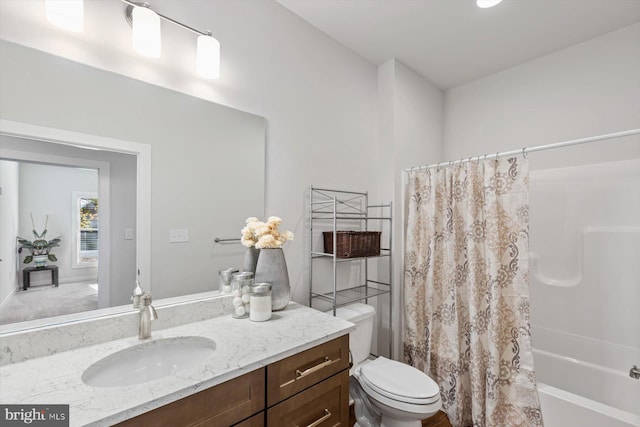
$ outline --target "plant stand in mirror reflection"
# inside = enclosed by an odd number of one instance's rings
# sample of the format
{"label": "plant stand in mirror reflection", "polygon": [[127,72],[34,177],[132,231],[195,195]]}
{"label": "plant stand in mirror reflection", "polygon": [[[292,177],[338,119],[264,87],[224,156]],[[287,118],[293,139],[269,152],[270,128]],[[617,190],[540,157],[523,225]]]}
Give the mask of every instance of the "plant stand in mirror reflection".
{"label": "plant stand in mirror reflection", "polygon": [[30,279],[31,273],[35,272],[46,271],[51,271],[51,281],[53,286],[58,287],[59,284],[58,279],[58,267],[54,265],[49,265],[41,267],[26,267],[23,271],[23,290],[26,291],[30,286]]}
{"label": "plant stand in mirror reflection", "polygon": [[61,240],[59,237],[47,241],[45,237],[46,237],[48,221],[48,214],[46,217],[44,229],[41,233],[38,233],[35,228],[35,223],[33,218],[33,214],[30,214],[32,225],[32,232],[35,238],[32,242],[18,236],[17,239],[20,245],[17,253],[21,253],[22,249],[26,249],[31,253],[25,257],[23,263],[28,264],[34,261],[37,268],[44,267],[47,260],[54,262],[56,263],[57,259],[54,254],[50,253],[53,248],[59,246]]}

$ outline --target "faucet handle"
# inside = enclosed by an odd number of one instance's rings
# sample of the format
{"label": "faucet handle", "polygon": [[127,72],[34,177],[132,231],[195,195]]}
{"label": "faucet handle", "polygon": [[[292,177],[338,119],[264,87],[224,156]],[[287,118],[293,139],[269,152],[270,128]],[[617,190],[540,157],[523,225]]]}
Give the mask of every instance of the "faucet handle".
{"label": "faucet handle", "polygon": [[152,297],[151,293],[147,292],[141,296],[141,302],[143,306],[148,306],[152,304]]}
{"label": "faucet handle", "polygon": [[130,299],[133,303],[133,308],[135,309],[140,307],[141,299],[142,297],[145,293],[141,286],[140,285],[139,281],[136,280],[136,286],[134,289],[133,294],[130,298]]}
{"label": "faucet handle", "polygon": [[149,309],[150,315],[150,320],[154,320],[158,319],[158,316],[156,311],[152,304],[152,298],[151,293],[146,292],[142,297],[142,301],[141,308],[146,307],[150,308]]}

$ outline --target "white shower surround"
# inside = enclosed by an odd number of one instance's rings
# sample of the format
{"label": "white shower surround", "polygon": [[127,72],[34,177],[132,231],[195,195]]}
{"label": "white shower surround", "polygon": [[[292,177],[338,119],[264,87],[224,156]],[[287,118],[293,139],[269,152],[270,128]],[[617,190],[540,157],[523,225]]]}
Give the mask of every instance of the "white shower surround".
{"label": "white shower surround", "polygon": [[574,426],[587,427],[623,427],[640,426],[640,381],[628,377],[629,367],[640,362],[640,312],[636,306],[640,297],[638,256],[640,251],[640,158],[575,167],[535,171],[530,173],[530,223],[531,251],[536,254],[531,262],[531,320],[535,360],[543,415],[546,427]]}

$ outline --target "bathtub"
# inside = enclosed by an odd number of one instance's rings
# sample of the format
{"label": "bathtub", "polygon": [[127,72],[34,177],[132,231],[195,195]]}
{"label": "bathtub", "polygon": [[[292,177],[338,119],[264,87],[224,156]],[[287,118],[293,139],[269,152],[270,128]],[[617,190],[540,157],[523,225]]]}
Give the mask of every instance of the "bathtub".
{"label": "bathtub", "polygon": [[534,349],[535,367],[537,376],[540,401],[545,427],[640,427],[640,380],[633,379],[625,372],[609,368],[573,358],[552,353],[544,350]]}
{"label": "bathtub", "polygon": [[640,364],[640,314],[638,310],[640,267],[638,256],[640,250],[640,162],[638,158],[625,160],[534,171],[530,172],[530,289],[531,331],[535,367],[544,422],[546,427],[640,427],[640,381],[629,377],[630,367]]}

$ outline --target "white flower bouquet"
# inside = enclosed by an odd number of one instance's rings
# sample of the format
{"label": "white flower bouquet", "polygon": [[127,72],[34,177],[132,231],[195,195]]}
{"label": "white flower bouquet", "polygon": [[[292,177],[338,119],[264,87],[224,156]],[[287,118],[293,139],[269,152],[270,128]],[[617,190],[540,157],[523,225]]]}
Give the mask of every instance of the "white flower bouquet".
{"label": "white flower bouquet", "polygon": [[265,222],[260,221],[258,218],[254,217],[247,218],[246,225],[241,231],[241,243],[247,247],[255,247],[256,249],[275,248],[281,248],[285,242],[294,238],[294,233],[288,231],[281,233],[278,228],[282,222],[282,218],[272,216]]}

